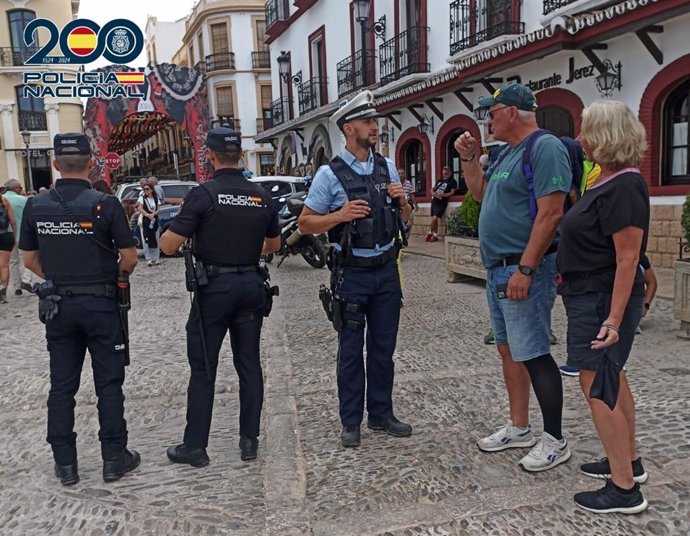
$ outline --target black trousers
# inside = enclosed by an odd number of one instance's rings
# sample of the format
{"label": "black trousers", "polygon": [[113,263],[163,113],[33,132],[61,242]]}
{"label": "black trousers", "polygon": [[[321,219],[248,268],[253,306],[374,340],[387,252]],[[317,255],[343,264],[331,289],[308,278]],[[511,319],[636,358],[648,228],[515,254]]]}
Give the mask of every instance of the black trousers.
{"label": "black trousers", "polygon": [[63,465],[71,464],[77,459],[76,438],[74,423],[75,396],[79,388],[83,363],[87,347],[91,356],[95,388],[98,399],[99,435],[103,460],[115,459],[127,447],[127,429],[124,417],[124,396],[122,390],[125,374],[124,338],[116,300],[102,297],[84,296],[62,297],[57,315],[46,324],[46,336],[50,358],[50,373],[51,385],[48,401],[48,425],[47,440],[51,445],[56,463]]}
{"label": "black trousers", "polygon": [[208,379],[202,349],[200,324],[193,305],[187,324],[187,350],[191,373],[188,390],[187,423],[184,435],[184,444],[190,448],[207,448],[214,400],[215,381],[219,354],[225,335],[229,331],[234,365],[238,375],[240,403],[240,437],[255,438],[259,436],[261,411],[263,402],[263,379],[260,358],[260,335],[263,319],[264,296],[263,281],[258,272],[223,274],[211,279],[209,285],[203,287],[195,299],[199,300],[212,375],[212,379]]}
{"label": "black trousers", "polygon": [[[344,328],[339,335],[337,374],[340,419],[344,426],[361,424],[363,417],[366,390],[366,404],[369,417],[378,421],[393,416],[392,396],[394,376],[393,354],[395,349],[399,324],[402,295],[396,260],[392,260],[379,267],[371,268],[345,267],[342,285],[336,289],[336,294],[347,303],[359,305],[361,310],[357,312],[346,312],[343,317],[345,321],[351,320],[361,324],[361,329],[353,330]],[[366,361],[363,355],[366,344]]]}

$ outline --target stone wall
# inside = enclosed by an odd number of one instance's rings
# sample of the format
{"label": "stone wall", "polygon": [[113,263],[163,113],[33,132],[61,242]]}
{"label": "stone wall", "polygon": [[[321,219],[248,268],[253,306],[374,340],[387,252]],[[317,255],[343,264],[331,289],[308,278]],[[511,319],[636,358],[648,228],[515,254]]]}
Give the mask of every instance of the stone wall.
{"label": "stone wall", "polygon": [[[666,268],[673,268],[679,253],[678,240],[682,235],[680,221],[682,210],[682,205],[651,205],[650,229],[647,253],[653,265]],[[412,234],[423,236],[427,233],[431,221],[430,206],[420,207],[415,213],[414,225]],[[454,203],[449,206],[439,227],[439,236],[445,236],[445,220],[448,215],[458,204]]]}

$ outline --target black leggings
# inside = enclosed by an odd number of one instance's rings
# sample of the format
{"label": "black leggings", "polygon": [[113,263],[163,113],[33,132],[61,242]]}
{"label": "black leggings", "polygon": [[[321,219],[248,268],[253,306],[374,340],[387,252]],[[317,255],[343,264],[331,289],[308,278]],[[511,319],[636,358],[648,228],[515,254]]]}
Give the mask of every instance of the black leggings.
{"label": "black leggings", "polygon": [[558,367],[552,356],[549,353],[524,362],[530,376],[531,382],[542,412],[544,430],[558,440],[562,439],[562,431],[561,427],[562,421],[563,394],[562,381]]}

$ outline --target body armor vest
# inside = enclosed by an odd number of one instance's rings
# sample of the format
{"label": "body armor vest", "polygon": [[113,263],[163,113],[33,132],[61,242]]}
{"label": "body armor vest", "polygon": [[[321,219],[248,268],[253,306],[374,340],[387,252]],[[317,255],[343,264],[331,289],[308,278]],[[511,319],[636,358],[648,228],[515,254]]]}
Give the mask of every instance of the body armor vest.
{"label": "body armor vest", "polygon": [[[101,202],[106,198],[105,194],[89,189],[84,189],[75,199],[65,202],[72,214],[64,208],[56,192],[52,191],[39,194],[33,199],[32,214],[36,227],[42,266],[47,279],[51,279],[57,285],[73,284],[116,283],[118,268],[118,255],[101,215]],[[98,245],[94,239],[113,251],[108,253],[105,248]]]}
{"label": "body armor vest", "polygon": [[265,192],[261,187],[250,182],[240,175],[216,171],[216,177],[220,174],[224,175],[221,180],[215,178],[198,186],[207,190],[214,205],[213,217],[200,225],[193,237],[193,251],[195,258],[208,265],[233,266],[258,265],[264,240],[271,218],[271,209]]}
{"label": "body armor vest", "polygon": [[[387,187],[390,182],[388,166],[385,158],[375,153],[373,175],[360,175],[356,173],[339,157],[334,158],[329,165],[345,190],[348,200],[364,199],[368,202],[371,210],[367,217],[355,220],[350,223],[351,247],[370,249],[387,245],[399,235],[399,223],[398,210],[393,200],[388,194]],[[343,223],[332,228],[329,232],[329,239],[331,243],[341,243],[343,230],[347,224]]]}

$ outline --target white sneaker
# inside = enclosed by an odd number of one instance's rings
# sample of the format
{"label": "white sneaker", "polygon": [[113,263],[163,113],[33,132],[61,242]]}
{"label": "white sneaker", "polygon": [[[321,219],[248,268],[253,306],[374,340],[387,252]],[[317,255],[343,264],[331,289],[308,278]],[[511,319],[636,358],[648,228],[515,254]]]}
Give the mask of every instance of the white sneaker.
{"label": "white sneaker", "polygon": [[527,428],[520,428],[513,426],[513,422],[509,420],[506,425],[497,428],[495,432],[489,436],[481,439],[477,443],[479,449],[486,452],[492,452],[504,450],[509,448],[530,447],[534,445],[537,441],[529,424]]}
{"label": "white sneaker", "polygon": [[567,441],[565,436],[559,441],[549,434],[543,431],[541,439],[527,455],[520,460],[519,467],[526,471],[533,472],[538,472],[547,470],[556,466],[568,460],[571,456]]}

